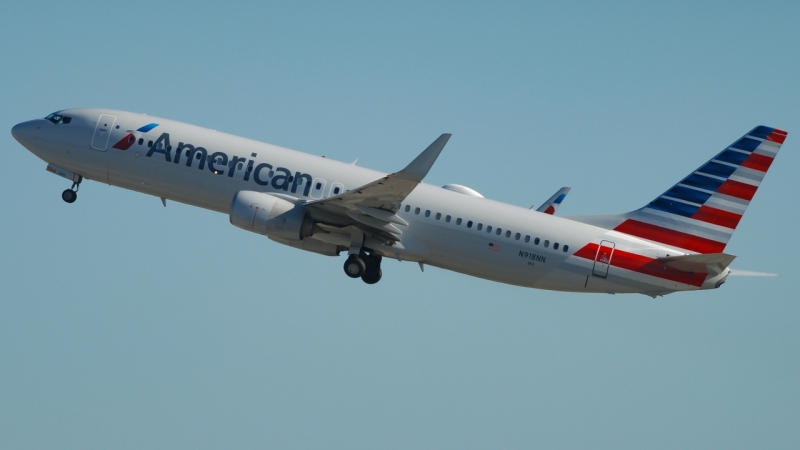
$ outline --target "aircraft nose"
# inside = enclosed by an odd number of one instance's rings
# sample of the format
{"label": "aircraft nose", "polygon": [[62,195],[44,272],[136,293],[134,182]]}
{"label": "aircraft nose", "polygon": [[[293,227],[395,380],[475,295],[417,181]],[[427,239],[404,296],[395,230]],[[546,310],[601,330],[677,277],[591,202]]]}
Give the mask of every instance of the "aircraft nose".
{"label": "aircraft nose", "polygon": [[28,121],[17,124],[13,127],[11,131],[12,135],[18,142],[23,143],[32,139],[35,137],[35,132],[38,128],[35,121]]}

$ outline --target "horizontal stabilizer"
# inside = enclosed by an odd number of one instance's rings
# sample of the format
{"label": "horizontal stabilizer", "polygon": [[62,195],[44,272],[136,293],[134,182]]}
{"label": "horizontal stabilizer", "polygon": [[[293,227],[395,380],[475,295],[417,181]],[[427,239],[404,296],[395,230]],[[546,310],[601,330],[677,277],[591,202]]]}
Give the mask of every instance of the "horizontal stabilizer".
{"label": "horizontal stabilizer", "polygon": [[696,254],[658,258],[658,261],[678,270],[692,272],[705,272],[712,276],[722,273],[736,257],[725,253],[712,253],[710,254]]}
{"label": "horizontal stabilizer", "polygon": [[741,270],[735,269],[731,269],[729,275],[730,276],[738,276],[761,277],[775,277],[779,276],[778,274],[759,272]]}

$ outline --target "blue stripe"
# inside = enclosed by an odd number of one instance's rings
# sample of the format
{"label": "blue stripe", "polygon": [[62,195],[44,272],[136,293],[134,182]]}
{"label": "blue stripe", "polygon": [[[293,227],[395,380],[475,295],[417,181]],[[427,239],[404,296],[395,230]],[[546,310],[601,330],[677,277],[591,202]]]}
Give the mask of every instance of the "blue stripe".
{"label": "blue stripe", "polygon": [[750,152],[754,150],[760,145],[761,141],[744,137],[739,140],[730,146],[730,147]]}
{"label": "blue stripe", "polygon": [[740,165],[750,155],[739,152],[731,150],[725,150],[725,151],[716,156],[714,159],[721,161],[726,162],[733,164]]}
{"label": "blue stripe", "polygon": [[716,192],[719,187],[724,181],[717,180],[700,174],[694,173],[680,182],[684,184],[696,187],[714,192]]}
{"label": "blue stripe", "polygon": [[156,123],[150,123],[137,129],[137,131],[146,133],[150,131],[156,127],[160,125]]}
{"label": "blue stripe", "polygon": [[699,207],[685,204],[682,203],[661,198],[658,198],[649,204],[649,207],[670,213],[687,217],[692,217]]}
{"label": "blue stripe", "polygon": [[763,126],[758,126],[748,134],[752,136],[764,139],[775,130],[773,128]]}
{"label": "blue stripe", "polygon": [[700,172],[721,177],[726,179],[737,169],[734,167],[714,162],[710,162],[698,169],[699,173]]}
{"label": "blue stripe", "polygon": [[662,195],[667,196],[702,205],[707,201],[711,194],[706,193],[692,188],[680,186],[676,186],[671,189]]}
{"label": "blue stripe", "polygon": [[557,199],[552,203],[560,204],[563,200],[565,198],[565,194],[562,194],[557,197]]}

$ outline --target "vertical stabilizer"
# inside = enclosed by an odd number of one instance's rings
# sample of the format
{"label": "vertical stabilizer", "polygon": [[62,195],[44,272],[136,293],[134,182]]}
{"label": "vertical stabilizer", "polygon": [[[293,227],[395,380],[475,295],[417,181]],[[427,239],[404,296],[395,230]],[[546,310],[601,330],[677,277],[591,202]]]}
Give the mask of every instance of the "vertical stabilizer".
{"label": "vertical stabilizer", "polygon": [[696,253],[721,253],[732,235],[787,135],[786,131],[759,125],[644,207],[630,213],[613,216],[587,216],[574,219]]}

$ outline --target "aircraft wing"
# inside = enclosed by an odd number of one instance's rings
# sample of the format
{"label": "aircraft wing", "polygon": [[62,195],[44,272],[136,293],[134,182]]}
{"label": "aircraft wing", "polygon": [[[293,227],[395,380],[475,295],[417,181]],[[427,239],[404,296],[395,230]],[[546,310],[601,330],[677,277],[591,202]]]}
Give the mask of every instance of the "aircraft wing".
{"label": "aircraft wing", "polygon": [[[570,187],[563,187],[552,196],[543,204],[537,209],[538,212],[542,212],[548,214],[553,215],[556,211],[565,197],[571,189]],[[534,205],[528,209],[533,209]]]}
{"label": "aircraft wing", "polygon": [[302,205],[307,208],[315,209],[350,219],[353,225],[373,234],[395,240],[403,232],[395,225],[408,225],[405,221],[396,215],[398,205],[411,193],[427,174],[452,135],[447,133],[441,135],[408,165],[400,171],[362,186],[332,197],[308,202]]}

